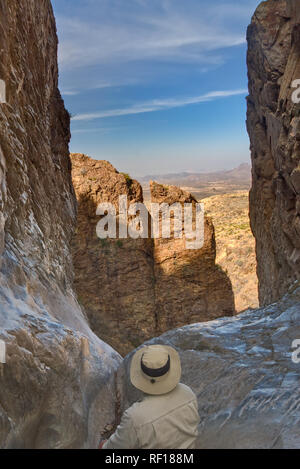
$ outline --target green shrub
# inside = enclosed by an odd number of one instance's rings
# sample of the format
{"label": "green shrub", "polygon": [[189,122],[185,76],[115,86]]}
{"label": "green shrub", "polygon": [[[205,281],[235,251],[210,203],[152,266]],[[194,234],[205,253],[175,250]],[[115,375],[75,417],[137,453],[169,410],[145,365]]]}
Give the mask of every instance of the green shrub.
{"label": "green shrub", "polygon": [[127,186],[129,189],[132,185],[133,181],[129,174],[125,173],[121,173],[124,177],[126,181]]}

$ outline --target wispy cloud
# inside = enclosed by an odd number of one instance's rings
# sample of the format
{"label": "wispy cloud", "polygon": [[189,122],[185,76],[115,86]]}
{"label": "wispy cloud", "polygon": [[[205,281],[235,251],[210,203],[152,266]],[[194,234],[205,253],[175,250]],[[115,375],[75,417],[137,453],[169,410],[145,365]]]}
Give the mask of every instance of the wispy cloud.
{"label": "wispy cloud", "polygon": [[225,2],[217,8],[212,4],[204,4],[198,0],[190,0],[186,2],[179,0],[153,0],[149,1],[135,0],[120,1],[116,0],[98,2],[85,1],[85,9],[94,13],[87,19],[83,11],[72,17],[67,17],[60,14],[57,19],[60,33],[60,41],[59,56],[60,64],[63,69],[78,68],[96,64],[121,63],[137,61],[157,60],[187,62],[204,62],[211,52],[218,50],[243,44],[245,40],[245,31],[237,27],[232,27],[232,18],[238,19],[251,13],[255,0],[250,0],[242,5],[237,6],[236,2],[230,1]]}
{"label": "wispy cloud", "polygon": [[75,96],[79,94],[81,92],[78,90],[63,90],[62,88],[61,93],[62,95],[67,96]]}
{"label": "wispy cloud", "polygon": [[115,131],[118,127],[111,128],[105,127],[96,127],[92,128],[80,128],[72,130],[72,135],[75,134],[84,134],[91,133],[106,134],[112,131],[112,130]]}
{"label": "wispy cloud", "polygon": [[122,109],[115,109],[89,113],[78,114],[73,117],[73,121],[87,121],[104,118],[121,116],[160,111],[205,102],[211,101],[216,99],[245,94],[247,94],[247,89],[236,89],[238,90],[216,91],[210,92],[199,96],[184,98],[179,98],[160,100],[157,99],[143,103],[135,104],[130,107]]}
{"label": "wispy cloud", "polygon": [[[117,86],[117,84],[114,85],[110,83],[97,83],[90,85],[86,85],[84,89],[86,91],[96,90],[105,88],[109,88],[115,86]],[[80,89],[62,89],[61,91],[62,95],[69,96],[75,96],[81,93],[83,91]]]}

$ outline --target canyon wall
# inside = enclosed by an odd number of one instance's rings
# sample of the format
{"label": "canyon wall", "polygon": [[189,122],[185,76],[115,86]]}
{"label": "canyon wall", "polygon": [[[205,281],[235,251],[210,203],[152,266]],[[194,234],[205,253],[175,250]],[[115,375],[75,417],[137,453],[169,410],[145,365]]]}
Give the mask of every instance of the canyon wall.
{"label": "canyon wall", "polygon": [[[72,176],[78,202],[78,217],[76,234],[73,241],[72,248],[75,270],[75,286],[79,300],[84,307],[94,332],[111,345],[122,354],[126,354],[144,341],[169,329],[196,322],[234,314],[234,300],[231,283],[226,274],[215,264],[216,250],[213,224],[210,219],[205,218],[204,245],[201,249],[186,249],[185,236],[181,239],[174,239],[172,229],[170,239],[161,238],[153,240],[149,235],[147,239],[99,239],[96,232],[96,226],[100,219],[96,214],[98,203],[110,202],[115,206],[119,221],[119,196],[127,195],[128,204],[143,202],[142,188],[138,182],[119,172],[109,162],[94,160],[82,154],[72,154],[71,158],[72,162]],[[152,202],[161,204],[186,203],[196,203],[195,199],[188,193],[174,186],[163,186],[152,182],[151,187]],[[149,233],[151,218],[148,213]]]}
{"label": "canyon wall", "polygon": [[263,306],[279,299],[300,276],[300,104],[293,101],[300,93],[295,93],[296,88],[291,86],[296,79],[300,80],[300,8],[298,0],[269,0],[260,5],[257,9],[248,30],[248,64],[249,88],[247,125],[251,143],[251,149],[253,182],[250,197],[250,213],[252,229],[256,239],[256,248],[258,264],[259,292],[260,302]]}
{"label": "canyon wall", "polygon": [[1,0],[0,5],[0,79],[6,83],[6,102],[0,104],[0,338],[6,345],[6,363],[0,365],[0,448],[58,448],[95,447],[101,431],[114,420],[114,403],[111,396],[114,390],[114,372],[120,360],[120,356],[92,332],[72,290],[73,272],[70,245],[76,218],[76,201],[71,179],[71,166],[68,152],[69,132],[69,118],[58,90],[57,49],[56,29],[50,0]]}

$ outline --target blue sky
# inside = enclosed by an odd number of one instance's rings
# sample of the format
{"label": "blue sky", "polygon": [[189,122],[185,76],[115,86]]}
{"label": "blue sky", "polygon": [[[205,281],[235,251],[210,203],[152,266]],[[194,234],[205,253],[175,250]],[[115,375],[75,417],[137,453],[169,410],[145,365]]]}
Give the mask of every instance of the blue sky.
{"label": "blue sky", "polygon": [[86,153],[94,158],[109,160],[118,170],[127,172],[134,176],[185,171],[206,171],[231,168],[249,160],[249,142],[245,127],[247,84],[246,55],[246,29],[259,0],[216,0],[212,1],[202,0],[52,0],[57,23],[59,47],[60,88],[67,108],[72,115],[72,130],[71,151]]}

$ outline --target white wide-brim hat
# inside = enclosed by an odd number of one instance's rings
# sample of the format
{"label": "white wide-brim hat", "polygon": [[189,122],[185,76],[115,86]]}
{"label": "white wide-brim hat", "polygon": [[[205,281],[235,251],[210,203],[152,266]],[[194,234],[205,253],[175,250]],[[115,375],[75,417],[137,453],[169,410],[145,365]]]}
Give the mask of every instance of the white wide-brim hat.
{"label": "white wide-brim hat", "polygon": [[151,345],[149,346],[145,346],[138,350],[134,355],[131,362],[130,373],[130,378],[133,385],[138,389],[148,394],[155,395],[165,394],[171,391],[176,387],[180,380],[181,374],[181,368],[180,357],[176,350],[169,346],[161,345]]}

